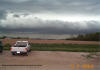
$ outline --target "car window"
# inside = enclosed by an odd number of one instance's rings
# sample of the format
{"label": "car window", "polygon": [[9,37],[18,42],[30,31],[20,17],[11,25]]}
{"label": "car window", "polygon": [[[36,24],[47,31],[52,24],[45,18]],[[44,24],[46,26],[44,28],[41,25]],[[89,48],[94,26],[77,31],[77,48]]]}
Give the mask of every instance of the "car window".
{"label": "car window", "polygon": [[13,47],[26,47],[27,46],[27,42],[17,42],[15,46]]}

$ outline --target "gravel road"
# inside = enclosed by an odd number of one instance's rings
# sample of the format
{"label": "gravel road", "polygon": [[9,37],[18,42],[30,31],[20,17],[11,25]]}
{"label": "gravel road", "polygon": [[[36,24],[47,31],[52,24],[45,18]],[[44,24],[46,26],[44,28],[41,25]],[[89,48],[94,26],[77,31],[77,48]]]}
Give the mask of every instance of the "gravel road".
{"label": "gravel road", "polygon": [[[49,51],[31,51],[28,56],[18,55],[15,56],[11,55],[10,51],[5,51],[1,54],[0,55],[0,66],[1,64],[0,70],[100,70],[100,58],[99,56],[92,59],[86,59],[88,58],[81,56],[83,55],[87,55],[88,53],[72,52],[65,52]],[[92,69],[91,67],[84,67],[84,65],[87,66],[89,65],[90,64],[92,65]],[[12,66],[12,65],[16,65],[17,66]],[[3,65],[5,66],[2,66]],[[21,65],[23,66],[20,66]]]}

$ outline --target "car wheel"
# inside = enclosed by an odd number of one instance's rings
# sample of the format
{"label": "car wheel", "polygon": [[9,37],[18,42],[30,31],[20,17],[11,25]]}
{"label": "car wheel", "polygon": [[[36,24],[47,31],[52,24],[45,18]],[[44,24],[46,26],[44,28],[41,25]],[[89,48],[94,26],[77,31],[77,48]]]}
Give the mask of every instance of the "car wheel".
{"label": "car wheel", "polygon": [[15,55],[15,53],[12,53],[12,55]]}
{"label": "car wheel", "polygon": [[31,49],[28,51],[31,52]]}
{"label": "car wheel", "polygon": [[28,53],[25,53],[26,56],[28,56]]}

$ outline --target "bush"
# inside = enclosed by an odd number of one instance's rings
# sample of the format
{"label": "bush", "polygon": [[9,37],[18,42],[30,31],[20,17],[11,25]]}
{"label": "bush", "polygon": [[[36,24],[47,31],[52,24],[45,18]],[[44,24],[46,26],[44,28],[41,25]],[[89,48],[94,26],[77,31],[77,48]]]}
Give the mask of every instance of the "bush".
{"label": "bush", "polygon": [[4,45],[3,48],[5,50],[10,50],[11,45],[8,43]]}

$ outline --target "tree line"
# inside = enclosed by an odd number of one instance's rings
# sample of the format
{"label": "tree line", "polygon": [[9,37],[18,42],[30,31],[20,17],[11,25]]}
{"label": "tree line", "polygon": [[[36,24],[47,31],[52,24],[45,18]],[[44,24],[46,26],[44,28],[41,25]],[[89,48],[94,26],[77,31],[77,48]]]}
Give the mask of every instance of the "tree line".
{"label": "tree line", "polygon": [[83,34],[80,34],[76,37],[70,38],[66,40],[73,40],[86,41],[100,41],[100,32],[96,32],[96,33]]}

